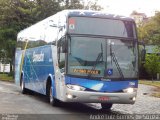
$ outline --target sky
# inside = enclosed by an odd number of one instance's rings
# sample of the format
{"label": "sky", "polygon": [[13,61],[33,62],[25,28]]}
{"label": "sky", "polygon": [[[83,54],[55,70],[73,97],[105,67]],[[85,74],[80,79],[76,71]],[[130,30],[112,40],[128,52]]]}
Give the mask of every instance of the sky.
{"label": "sky", "polygon": [[154,16],[155,12],[156,11],[160,11],[160,0],[98,0],[98,3],[105,9],[103,10],[108,12],[106,13],[111,13],[125,16],[129,16],[134,10],[141,13],[144,13],[148,16],[146,17]]}

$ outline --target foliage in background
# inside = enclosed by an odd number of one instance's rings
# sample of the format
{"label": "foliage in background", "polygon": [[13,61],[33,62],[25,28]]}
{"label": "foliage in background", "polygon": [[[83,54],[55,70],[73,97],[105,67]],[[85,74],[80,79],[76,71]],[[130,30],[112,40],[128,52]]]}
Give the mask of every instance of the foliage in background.
{"label": "foliage in background", "polygon": [[156,77],[156,74],[159,73],[160,73],[160,56],[159,56],[156,54],[147,54],[146,57],[146,61],[144,65],[145,68],[148,73],[152,78],[153,81],[154,77]]}
{"label": "foliage in background", "polygon": [[91,0],[86,0],[86,4],[87,2],[86,6],[84,3],[84,9],[96,10],[99,11],[103,9],[100,5],[97,5],[98,0],[95,0],[95,2],[89,1]]}
{"label": "foliage in background", "polygon": [[84,0],[0,0],[0,47],[0,62],[3,62],[10,63],[10,69],[12,73],[13,69],[12,67],[14,64],[14,57],[16,42],[17,33],[25,28],[30,26],[35,23],[52,15],[64,9],[86,9],[99,10],[102,8],[98,5],[97,4],[97,0],[94,2],[92,2],[89,0],[90,4],[86,5],[83,3],[85,3]]}
{"label": "foliage in background", "polygon": [[138,29],[139,40],[143,40],[146,44],[158,45],[160,48],[160,12],[158,12],[155,14],[156,15],[150,18],[141,25]]}
{"label": "foliage in background", "polygon": [[[138,28],[138,35],[139,41],[141,41],[145,43],[145,45],[153,45],[158,46],[156,51],[154,52],[156,53],[160,53],[160,12],[157,12],[154,17],[148,18],[148,20],[147,21],[143,21],[139,27]],[[144,67],[143,64],[139,65],[141,66],[140,69],[140,76],[147,76],[146,71],[152,78],[156,76],[156,72],[158,72],[158,65],[160,63],[160,59],[158,64],[157,60],[158,59],[159,59],[157,55],[159,54],[156,55],[146,55],[146,62]],[[160,57],[160,54],[159,55]]]}

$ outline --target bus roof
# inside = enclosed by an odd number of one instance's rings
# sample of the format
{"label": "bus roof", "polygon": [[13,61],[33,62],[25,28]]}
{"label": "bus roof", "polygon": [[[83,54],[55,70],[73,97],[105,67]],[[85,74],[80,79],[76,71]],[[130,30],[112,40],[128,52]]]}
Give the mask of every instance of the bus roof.
{"label": "bus roof", "polygon": [[123,20],[134,21],[132,18],[119,15],[114,14],[110,14],[103,11],[99,11],[85,10],[64,10],[61,12],[66,11],[67,12],[69,17],[84,17],[82,16],[87,17],[94,17],[101,18],[116,19]]}
{"label": "bus roof", "polygon": [[23,30],[22,30],[19,32],[17,37],[21,37],[24,36],[22,37],[27,36],[24,34],[30,34],[34,27],[39,26],[39,27],[43,27],[45,22],[49,20],[52,20],[54,16],[62,13],[64,15],[70,17],[89,17],[100,18],[115,19],[121,20],[134,21],[132,18],[122,16],[113,14],[109,14],[105,12],[101,11],[85,10],[78,10],[74,9],[76,10],[65,10],[58,12],[55,14],[51,16],[50,16],[47,18],[34,24],[31,26]]}

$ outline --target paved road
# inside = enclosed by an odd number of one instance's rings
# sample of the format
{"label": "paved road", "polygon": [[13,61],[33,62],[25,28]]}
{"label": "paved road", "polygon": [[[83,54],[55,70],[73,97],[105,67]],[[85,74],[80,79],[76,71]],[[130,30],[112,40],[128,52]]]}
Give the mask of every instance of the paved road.
{"label": "paved road", "polygon": [[[151,97],[151,96],[147,94],[147,95],[143,93],[151,93],[154,87],[143,85],[139,85],[139,87],[136,104],[132,105],[113,105],[113,107],[111,111],[102,111],[100,110],[101,106],[98,104],[81,104],[77,103],[73,104],[66,103],[62,103],[60,107],[53,107],[49,104],[46,101],[45,97],[41,95],[35,94],[34,95],[28,94],[25,95],[21,94],[21,92],[20,88],[15,85],[16,84],[5,82],[1,82],[0,80],[0,113],[4,115],[0,115],[0,118],[5,118],[5,113],[11,114],[32,114],[28,116],[26,115],[25,118],[30,119],[27,117],[37,117],[37,116],[32,115],[35,114],[43,114],[43,116],[39,115],[38,117],[39,117],[38,119],[47,119],[48,115],[44,115],[47,114],[52,114],[50,117],[59,120],[65,117],[65,119],[71,119],[71,118],[75,120],[80,119],[78,120],[90,119],[91,115],[97,115],[101,114],[102,115],[106,114],[109,115],[113,114],[113,115],[134,114],[160,114],[160,98]],[[15,116],[8,116],[11,117],[17,117]],[[81,113],[82,114],[84,115],[82,117]],[[57,114],[54,116],[52,115]],[[103,117],[105,116],[100,116]]]}

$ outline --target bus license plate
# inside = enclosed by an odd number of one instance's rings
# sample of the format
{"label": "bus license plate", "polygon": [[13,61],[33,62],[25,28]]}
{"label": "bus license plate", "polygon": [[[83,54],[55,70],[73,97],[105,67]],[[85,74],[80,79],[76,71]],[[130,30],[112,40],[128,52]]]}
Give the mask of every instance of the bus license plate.
{"label": "bus license plate", "polygon": [[102,101],[108,101],[109,99],[110,98],[106,96],[103,96],[99,97],[99,100]]}

